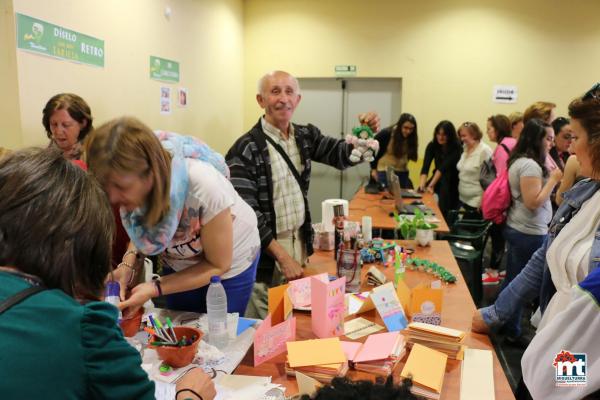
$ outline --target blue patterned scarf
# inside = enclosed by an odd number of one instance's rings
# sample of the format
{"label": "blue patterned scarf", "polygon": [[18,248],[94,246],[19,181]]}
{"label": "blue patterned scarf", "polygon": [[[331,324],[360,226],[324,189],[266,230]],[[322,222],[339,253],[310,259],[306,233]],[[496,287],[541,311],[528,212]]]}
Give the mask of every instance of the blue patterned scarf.
{"label": "blue patterned scarf", "polygon": [[131,212],[127,212],[121,209],[121,216],[123,225],[135,247],[142,253],[146,255],[154,255],[162,253],[167,247],[175,234],[181,217],[188,191],[189,181],[185,158],[198,159],[209,163],[229,179],[229,170],[224,160],[223,156],[211,149],[208,145],[197,138],[164,131],[154,131],[163,146],[172,155],[171,168],[170,201],[170,207],[168,213],[155,225],[149,228],[143,224],[146,206],[139,207]]}

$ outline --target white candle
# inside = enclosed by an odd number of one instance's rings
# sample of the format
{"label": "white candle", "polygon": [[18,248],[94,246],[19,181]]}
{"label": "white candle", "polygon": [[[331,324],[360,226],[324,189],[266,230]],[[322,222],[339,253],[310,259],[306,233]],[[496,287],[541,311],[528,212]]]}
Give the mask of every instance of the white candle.
{"label": "white candle", "polygon": [[363,216],[362,219],[362,231],[363,239],[366,241],[371,241],[372,239],[372,220],[371,216]]}

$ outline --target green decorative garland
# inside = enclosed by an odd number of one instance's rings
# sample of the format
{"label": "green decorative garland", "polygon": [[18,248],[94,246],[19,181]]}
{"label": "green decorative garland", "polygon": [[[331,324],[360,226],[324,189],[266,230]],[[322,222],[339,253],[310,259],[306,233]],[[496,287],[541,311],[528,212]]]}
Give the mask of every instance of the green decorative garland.
{"label": "green decorative garland", "polygon": [[434,262],[429,261],[424,259],[416,258],[408,258],[406,261],[409,269],[413,271],[417,270],[425,272],[433,275],[439,278],[443,281],[447,283],[454,283],[458,280],[453,274],[440,265]]}

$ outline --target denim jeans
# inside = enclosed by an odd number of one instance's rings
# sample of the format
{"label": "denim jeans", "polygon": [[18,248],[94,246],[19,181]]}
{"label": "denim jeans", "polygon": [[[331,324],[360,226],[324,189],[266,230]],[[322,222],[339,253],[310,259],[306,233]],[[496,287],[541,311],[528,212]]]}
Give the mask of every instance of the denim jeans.
{"label": "denim jeans", "polygon": [[[594,195],[600,188],[600,181],[585,179],[574,185],[570,191],[564,194],[565,199],[555,214],[549,228],[549,233],[543,245],[535,252],[519,275],[500,293],[494,304],[481,309],[481,315],[488,326],[493,327],[499,327],[506,323],[517,308],[538,297],[540,301],[540,308],[543,314],[555,291],[550,271],[546,261],[546,253],[555,238],[565,225],[569,223],[573,215],[581,208],[582,204]],[[589,268],[590,272],[600,267],[600,226],[596,232],[589,259]]]}
{"label": "denim jeans", "polygon": [[[508,285],[521,271],[526,265],[532,256],[543,244],[547,235],[534,235],[526,234],[512,228],[507,225],[504,230],[504,236],[508,244],[506,271],[506,277],[501,288],[503,291]],[[504,327],[506,334],[517,337],[521,335],[521,328],[520,323],[522,312],[522,307],[518,307],[506,323]]]}
{"label": "denim jeans", "polygon": [[[255,280],[258,262],[260,257],[260,252],[249,267],[242,273],[234,277],[222,280],[223,285],[227,296],[227,311],[230,313],[238,312],[239,316],[243,316],[249,300]],[[167,307],[174,310],[187,311],[201,313],[206,313],[206,297],[209,285],[188,291],[170,294],[166,296]],[[163,269],[164,276],[175,272],[166,266]]]}

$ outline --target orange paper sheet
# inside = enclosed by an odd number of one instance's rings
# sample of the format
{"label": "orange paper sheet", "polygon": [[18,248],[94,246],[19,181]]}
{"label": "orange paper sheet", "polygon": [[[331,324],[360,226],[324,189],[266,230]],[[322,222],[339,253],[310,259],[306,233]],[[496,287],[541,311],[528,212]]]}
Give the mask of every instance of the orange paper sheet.
{"label": "orange paper sheet", "polygon": [[271,316],[271,322],[273,326],[282,322],[288,318],[292,312],[293,306],[287,291],[289,284],[283,285],[268,289],[268,312]]}
{"label": "orange paper sheet", "polygon": [[343,351],[342,346],[338,337],[332,337],[334,338],[319,339],[299,341],[287,342],[288,361],[291,368],[306,366],[329,364],[342,363],[346,361],[346,356]]}
{"label": "orange paper sheet", "polygon": [[441,393],[448,355],[419,344],[414,344],[406,363],[400,375],[405,378],[412,376],[414,382],[437,393]]}

